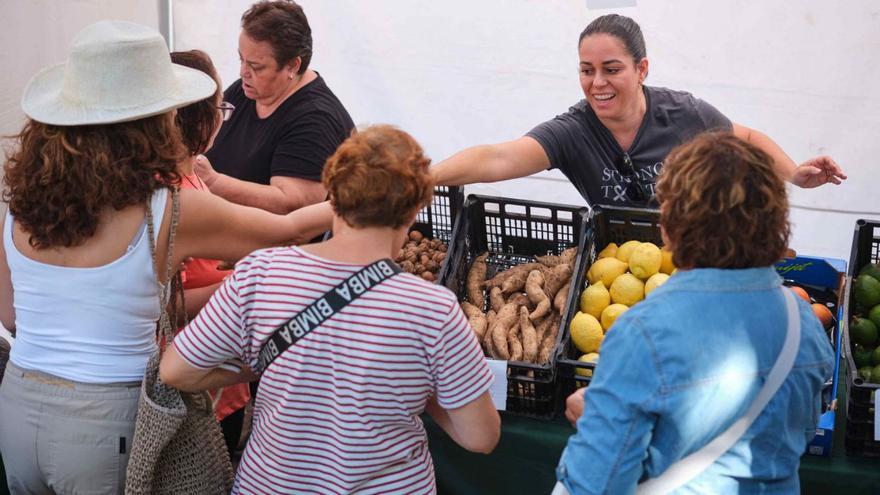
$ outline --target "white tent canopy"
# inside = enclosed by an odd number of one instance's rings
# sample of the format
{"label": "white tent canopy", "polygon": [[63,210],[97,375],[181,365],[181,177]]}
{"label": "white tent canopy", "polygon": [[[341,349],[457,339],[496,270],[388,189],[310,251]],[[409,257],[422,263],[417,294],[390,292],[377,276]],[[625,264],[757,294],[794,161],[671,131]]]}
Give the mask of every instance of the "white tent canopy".
{"label": "white tent canopy", "polygon": [[[312,24],[315,47],[312,66],[322,74],[358,124],[393,123],[412,133],[437,161],[467,146],[518,138],[535,125],[562,112],[582,97],[577,78],[576,37],[592,18],[612,11],[633,17],[641,24],[647,41],[651,84],[689,91],[713,104],[731,119],[769,134],[798,162],[822,153],[834,157],[851,178],[843,185],[810,190],[791,188],[793,247],[801,253],[848,259],[855,218],[880,218],[872,181],[874,157],[880,155],[880,98],[872,81],[880,80],[880,4],[874,0],[775,2],[756,0],[697,1],[639,0],[617,2],[636,6],[615,9],[589,9],[587,0],[448,0],[441,2],[410,1],[300,0]],[[19,130],[23,118],[18,103],[24,84],[40,67],[63,60],[71,39],[80,28],[98,19],[117,18],[136,21],[167,32],[167,20],[172,18],[174,49],[202,48],[214,58],[226,85],[238,78],[237,42],[240,17],[251,1],[165,0],[156,3],[134,0],[3,0],[0,10],[5,26],[1,33],[5,74],[0,83],[0,133],[9,134]],[[533,178],[467,187],[468,192],[577,204],[585,202],[558,172],[545,172]]]}

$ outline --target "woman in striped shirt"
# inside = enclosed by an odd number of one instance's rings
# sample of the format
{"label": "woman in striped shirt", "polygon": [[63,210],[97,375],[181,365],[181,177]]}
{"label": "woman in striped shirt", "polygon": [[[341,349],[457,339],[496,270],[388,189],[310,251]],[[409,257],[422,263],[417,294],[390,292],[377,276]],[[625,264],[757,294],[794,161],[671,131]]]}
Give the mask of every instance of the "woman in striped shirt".
{"label": "woman in striped shirt", "polygon": [[[389,126],[374,126],[350,137],[328,161],[322,176],[335,212],[333,238],[322,244],[261,250],[242,260],[197,318],[179,335],[162,362],[162,379],[184,390],[201,390],[251,379],[251,368],[262,374],[256,401],[254,430],[239,467],[234,493],[436,493],[433,468],[420,415],[426,410],[455,441],[470,451],[489,453],[498,442],[500,421],[487,391],[492,379],[476,340],[451,291],[402,272],[378,284],[323,322],[275,359],[265,370],[258,370],[258,355],[273,331],[364,266],[397,253],[418,210],[430,200],[433,184],[422,149],[408,134]],[[245,364],[238,374],[217,367],[234,359]]]}

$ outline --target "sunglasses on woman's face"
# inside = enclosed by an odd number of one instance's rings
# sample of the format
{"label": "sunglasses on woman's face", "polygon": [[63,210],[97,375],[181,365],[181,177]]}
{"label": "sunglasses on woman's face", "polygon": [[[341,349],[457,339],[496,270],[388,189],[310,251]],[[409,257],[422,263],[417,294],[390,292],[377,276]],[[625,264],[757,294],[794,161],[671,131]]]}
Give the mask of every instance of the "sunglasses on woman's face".
{"label": "sunglasses on woman's face", "polygon": [[625,187],[625,194],[630,200],[637,201],[644,201],[648,198],[643,189],[641,184],[637,181],[637,174],[632,161],[628,153],[624,153],[617,162],[617,167],[620,172],[627,180]]}

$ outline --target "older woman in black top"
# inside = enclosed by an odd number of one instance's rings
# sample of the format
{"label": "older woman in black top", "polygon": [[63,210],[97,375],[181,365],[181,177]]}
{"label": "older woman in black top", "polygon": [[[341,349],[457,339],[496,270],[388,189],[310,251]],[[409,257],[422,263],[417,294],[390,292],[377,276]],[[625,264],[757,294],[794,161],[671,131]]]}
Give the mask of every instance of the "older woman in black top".
{"label": "older woman in black top", "polygon": [[324,163],[354,128],[353,121],[343,106],[318,73],[309,68],[312,51],[311,29],[302,8],[293,1],[259,1],[243,14],[239,41],[240,79],[225,90],[224,99],[236,107],[232,118],[224,123],[211,150],[198,160],[196,171],[212,192],[230,201],[279,213],[284,213],[324,200],[327,194],[320,181]]}

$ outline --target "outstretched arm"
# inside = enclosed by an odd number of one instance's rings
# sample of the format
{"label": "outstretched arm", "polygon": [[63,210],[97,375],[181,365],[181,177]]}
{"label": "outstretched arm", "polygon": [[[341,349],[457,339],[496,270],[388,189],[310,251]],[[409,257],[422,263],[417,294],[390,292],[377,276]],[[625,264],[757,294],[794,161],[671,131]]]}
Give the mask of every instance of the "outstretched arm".
{"label": "outstretched arm", "polygon": [[833,159],[827,156],[821,156],[810,159],[798,165],[788,156],[776,142],[762,132],[734,123],[733,131],[736,136],[758,147],[769,154],[773,158],[775,167],[778,173],[788,181],[803,188],[814,188],[829,183],[839,184],[848,177]]}
{"label": "outstretched arm", "polygon": [[549,158],[540,144],[532,137],[523,137],[515,140],[491,145],[481,145],[468,148],[433,166],[431,170],[438,185],[460,185],[484,182],[492,182],[528,176],[547,169],[550,165]]}

